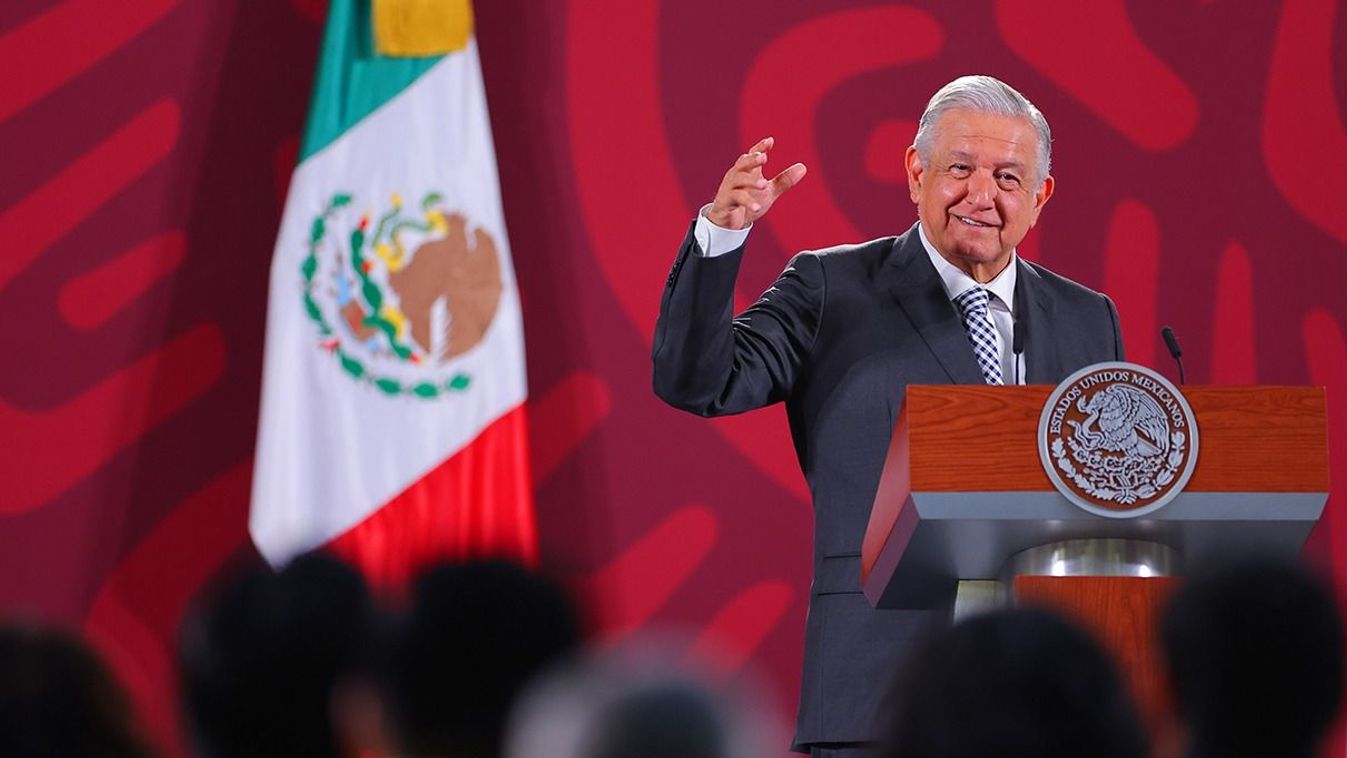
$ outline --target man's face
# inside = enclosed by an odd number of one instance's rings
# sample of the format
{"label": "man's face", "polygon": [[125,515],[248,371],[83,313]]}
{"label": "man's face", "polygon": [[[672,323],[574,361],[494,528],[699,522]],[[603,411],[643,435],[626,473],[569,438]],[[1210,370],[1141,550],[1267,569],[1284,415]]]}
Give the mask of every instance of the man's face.
{"label": "man's face", "polygon": [[1051,176],[1040,182],[1037,172],[1037,133],[1026,119],[956,109],[944,113],[935,124],[928,166],[911,146],[905,154],[910,193],[928,238],[945,259],[981,282],[989,281],[1008,264],[1010,253],[1036,223],[1040,210],[1052,194],[1054,182]]}

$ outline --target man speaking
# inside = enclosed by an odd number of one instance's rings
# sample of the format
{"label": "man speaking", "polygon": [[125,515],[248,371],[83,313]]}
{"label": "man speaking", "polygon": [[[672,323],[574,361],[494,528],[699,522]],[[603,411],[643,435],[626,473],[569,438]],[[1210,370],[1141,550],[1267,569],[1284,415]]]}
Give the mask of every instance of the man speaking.
{"label": "man speaking", "polygon": [[[781,401],[785,402],[796,452],[813,496],[815,527],[812,584],[794,749],[818,756],[861,756],[883,728],[880,701],[908,645],[928,624],[946,622],[949,610],[874,610],[860,593],[860,549],[891,433],[907,384],[1055,384],[1083,365],[1124,359],[1117,314],[1109,298],[1016,257],[1015,250],[1053,194],[1050,130],[1041,112],[1015,89],[991,76],[966,76],[945,85],[930,99],[905,158],[907,180],[919,221],[899,236],[799,253],[762,298],[738,316],[731,315],[735,280],[751,226],[807,174],[798,163],[768,179],[764,172],[774,140],[765,137],[730,166],[711,203],[703,208],[679,250],[662,299],[653,350],[655,392],[673,406],[706,416],[738,413]],[[966,465],[978,466],[980,448],[1000,444],[994,437],[969,433]]]}

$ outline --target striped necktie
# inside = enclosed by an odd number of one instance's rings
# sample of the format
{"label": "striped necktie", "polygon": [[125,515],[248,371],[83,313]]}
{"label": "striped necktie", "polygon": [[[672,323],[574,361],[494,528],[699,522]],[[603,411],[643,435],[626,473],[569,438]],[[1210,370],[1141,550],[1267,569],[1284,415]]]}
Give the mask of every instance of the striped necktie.
{"label": "striped necktie", "polygon": [[989,317],[989,293],[983,287],[972,287],[952,300],[962,314],[962,321],[982,373],[987,383],[993,385],[1000,385],[1004,383],[999,352],[995,332]]}

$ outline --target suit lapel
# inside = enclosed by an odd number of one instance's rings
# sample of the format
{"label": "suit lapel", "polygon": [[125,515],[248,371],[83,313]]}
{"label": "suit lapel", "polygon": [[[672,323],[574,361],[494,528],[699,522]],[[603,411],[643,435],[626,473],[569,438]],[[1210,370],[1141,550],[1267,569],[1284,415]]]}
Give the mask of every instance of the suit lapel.
{"label": "suit lapel", "polygon": [[889,263],[892,283],[888,286],[897,302],[920,335],[928,348],[954,384],[986,384],[963,325],[923,247],[915,227],[896,239]]}
{"label": "suit lapel", "polygon": [[1057,341],[1054,333],[1053,302],[1044,288],[1042,278],[1035,268],[1017,257],[1016,317],[1024,331],[1024,351],[1026,384],[1056,384],[1064,377],[1057,351]]}

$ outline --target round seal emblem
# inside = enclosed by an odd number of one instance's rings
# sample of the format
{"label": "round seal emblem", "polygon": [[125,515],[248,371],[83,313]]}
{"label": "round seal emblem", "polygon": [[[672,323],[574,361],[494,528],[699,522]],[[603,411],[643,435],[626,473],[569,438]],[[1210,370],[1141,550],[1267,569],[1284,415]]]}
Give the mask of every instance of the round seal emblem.
{"label": "round seal emblem", "polygon": [[353,213],[354,193],[337,191],[311,223],[306,252],[300,267],[302,308],[316,329],[317,346],[333,356],[344,373],[386,395],[436,399],[463,392],[472,384],[472,377],[460,369],[457,358],[482,342],[497,310],[504,289],[497,243],[483,227],[473,225],[462,213],[446,211],[444,194],[429,190],[409,209],[399,194],[392,194],[385,208]]}
{"label": "round seal emblem", "polygon": [[1166,379],[1152,370],[1135,364],[1117,362],[1094,364],[1074,373],[1056,387],[1046,403],[1040,418],[1038,441],[1041,462],[1054,487],[1073,503],[1092,514],[1113,518],[1132,518],[1155,512],[1180,493],[1190,477],[1198,457],[1198,432],[1194,415],[1182,393]]}

